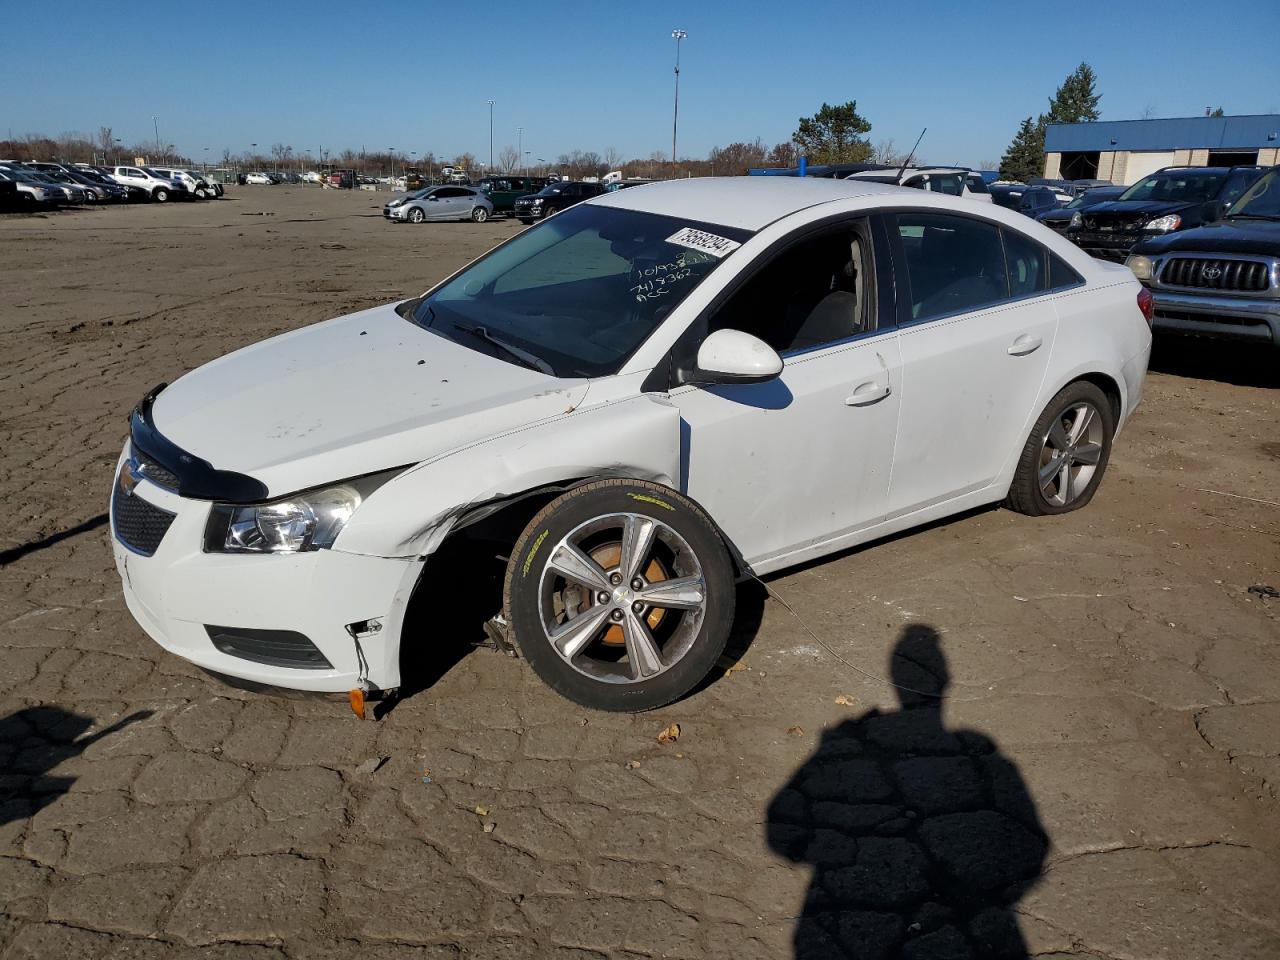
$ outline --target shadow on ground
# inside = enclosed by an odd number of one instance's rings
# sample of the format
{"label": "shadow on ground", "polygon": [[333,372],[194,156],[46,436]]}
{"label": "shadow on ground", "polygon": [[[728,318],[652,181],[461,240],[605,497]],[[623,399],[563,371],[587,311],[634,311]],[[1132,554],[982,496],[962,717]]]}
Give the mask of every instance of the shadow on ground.
{"label": "shadow on ground", "polygon": [[905,627],[890,659],[890,671],[901,703],[897,711],[874,710],[825,731],[818,748],[773,799],[767,813],[767,839],[774,852],[813,868],[813,877],[794,934],[795,957],[805,960],[838,960],[1028,958],[1013,907],[1039,879],[1048,843],[1033,802],[1015,765],[983,733],[945,727],[942,713],[950,674],[937,630],[919,623]]}
{"label": "shadow on ground", "polygon": [[49,775],[50,771],[65,761],[79,755],[92,744],[152,715],[152,711],[139,711],[88,737],[83,736],[94,722],[90,718],[50,704],[17,710],[0,720],[0,756],[6,776],[5,793],[0,804],[0,826],[29,817],[57,801],[75,783],[76,777]]}
{"label": "shadow on ground", "polygon": [[108,515],[103,513],[70,528],[18,546],[0,551],[0,567],[9,564],[31,553],[54,545],[62,541],[105,526],[108,521]]}

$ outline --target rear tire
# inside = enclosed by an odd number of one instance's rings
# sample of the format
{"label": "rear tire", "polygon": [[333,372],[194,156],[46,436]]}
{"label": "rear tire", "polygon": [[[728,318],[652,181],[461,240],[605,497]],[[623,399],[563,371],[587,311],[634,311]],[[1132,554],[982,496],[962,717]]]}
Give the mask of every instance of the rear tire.
{"label": "rear tire", "polygon": [[1095,385],[1086,381],[1077,381],[1066,386],[1052,399],[1036,422],[1024,446],[1005,505],[1014,511],[1031,516],[1055,515],[1076,510],[1088,504],[1099,486],[1109,460],[1115,428],[1115,416],[1107,396]]}
{"label": "rear tire", "polygon": [[154,202],[161,203],[167,202],[169,198],[169,191],[165,188],[156,188],[152,193],[152,199]]}
{"label": "rear tire", "polygon": [[478,206],[473,209],[471,216],[471,221],[478,223],[483,223],[489,219],[489,213],[487,209],[483,207]]}
{"label": "rear tire", "polygon": [[684,696],[707,676],[724,650],[734,616],[735,590],[732,563],[719,533],[701,509],[675,491],[657,484],[630,480],[604,480],[585,484],[555,499],[533,518],[513,548],[504,581],[504,611],[519,649],[539,677],[562,696],[589,708],[620,713],[652,710]]}

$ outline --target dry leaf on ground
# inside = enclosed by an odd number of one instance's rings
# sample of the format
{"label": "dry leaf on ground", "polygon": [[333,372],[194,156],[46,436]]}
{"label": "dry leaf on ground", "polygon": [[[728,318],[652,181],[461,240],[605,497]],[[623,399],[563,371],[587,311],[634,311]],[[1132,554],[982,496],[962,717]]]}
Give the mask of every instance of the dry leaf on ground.
{"label": "dry leaf on ground", "polygon": [[667,743],[674,742],[679,739],[681,732],[681,726],[677,723],[673,723],[659,733],[657,737],[658,742],[663,743]]}

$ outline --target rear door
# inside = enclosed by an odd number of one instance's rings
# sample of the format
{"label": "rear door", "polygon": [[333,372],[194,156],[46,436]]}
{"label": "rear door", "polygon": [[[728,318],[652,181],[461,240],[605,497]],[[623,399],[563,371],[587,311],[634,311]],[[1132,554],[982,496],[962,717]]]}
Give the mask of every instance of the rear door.
{"label": "rear door", "polygon": [[1059,318],[1048,291],[1049,251],[1020,232],[977,217],[928,211],[907,211],[885,216],[894,250],[903,384],[901,409],[887,512],[892,519],[989,486],[1024,443],[1052,351]]}

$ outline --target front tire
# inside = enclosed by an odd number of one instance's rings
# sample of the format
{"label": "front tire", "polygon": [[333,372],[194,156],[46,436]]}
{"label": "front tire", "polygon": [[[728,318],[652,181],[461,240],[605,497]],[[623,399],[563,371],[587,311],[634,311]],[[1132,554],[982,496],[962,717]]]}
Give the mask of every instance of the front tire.
{"label": "front tire", "polygon": [[478,206],[473,209],[471,216],[471,221],[478,223],[483,223],[489,219],[489,213],[487,209],[483,207]]}
{"label": "front tire", "polygon": [[417,224],[424,222],[425,218],[424,212],[419,208],[416,207],[409,211],[408,218],[409,222]]}
{"label": "front tire", "polygon": [[161,203],[167,202],[169,198],[169,191],[165,188],[156,188],[151,195],[154,202]]}
{"label": "front tire", "polygon": [[684,696],[708,675],[725,646],[733,620],[735,599],[732,563],[716,528],[695,504],[669,488],[642,481],[606,480],[585,484],[552,501],[528,524],[512,552],[504,584],[504,611],[518,647],[538,676],[558,693],[583,706],[604,711],[635,712],[657,708]]}
{"label": "front tire", "polygon": [[1078,509],[1088,504],[1099,486],[1109,460],[1115,428],[1115,415],[1108,397],[1095,385],[1086,381],[1077,381],[1066,386],[1048,404],[1033,428],[1020,457],[1006,503],[1010,509],[1031,516],[1056,515]]}
{"label": "front tire", "polygon": [[195,195],[197,199],[202,200],[207,199],[208,195],[207,190],[203,187],[198,187],[195,191]]}

